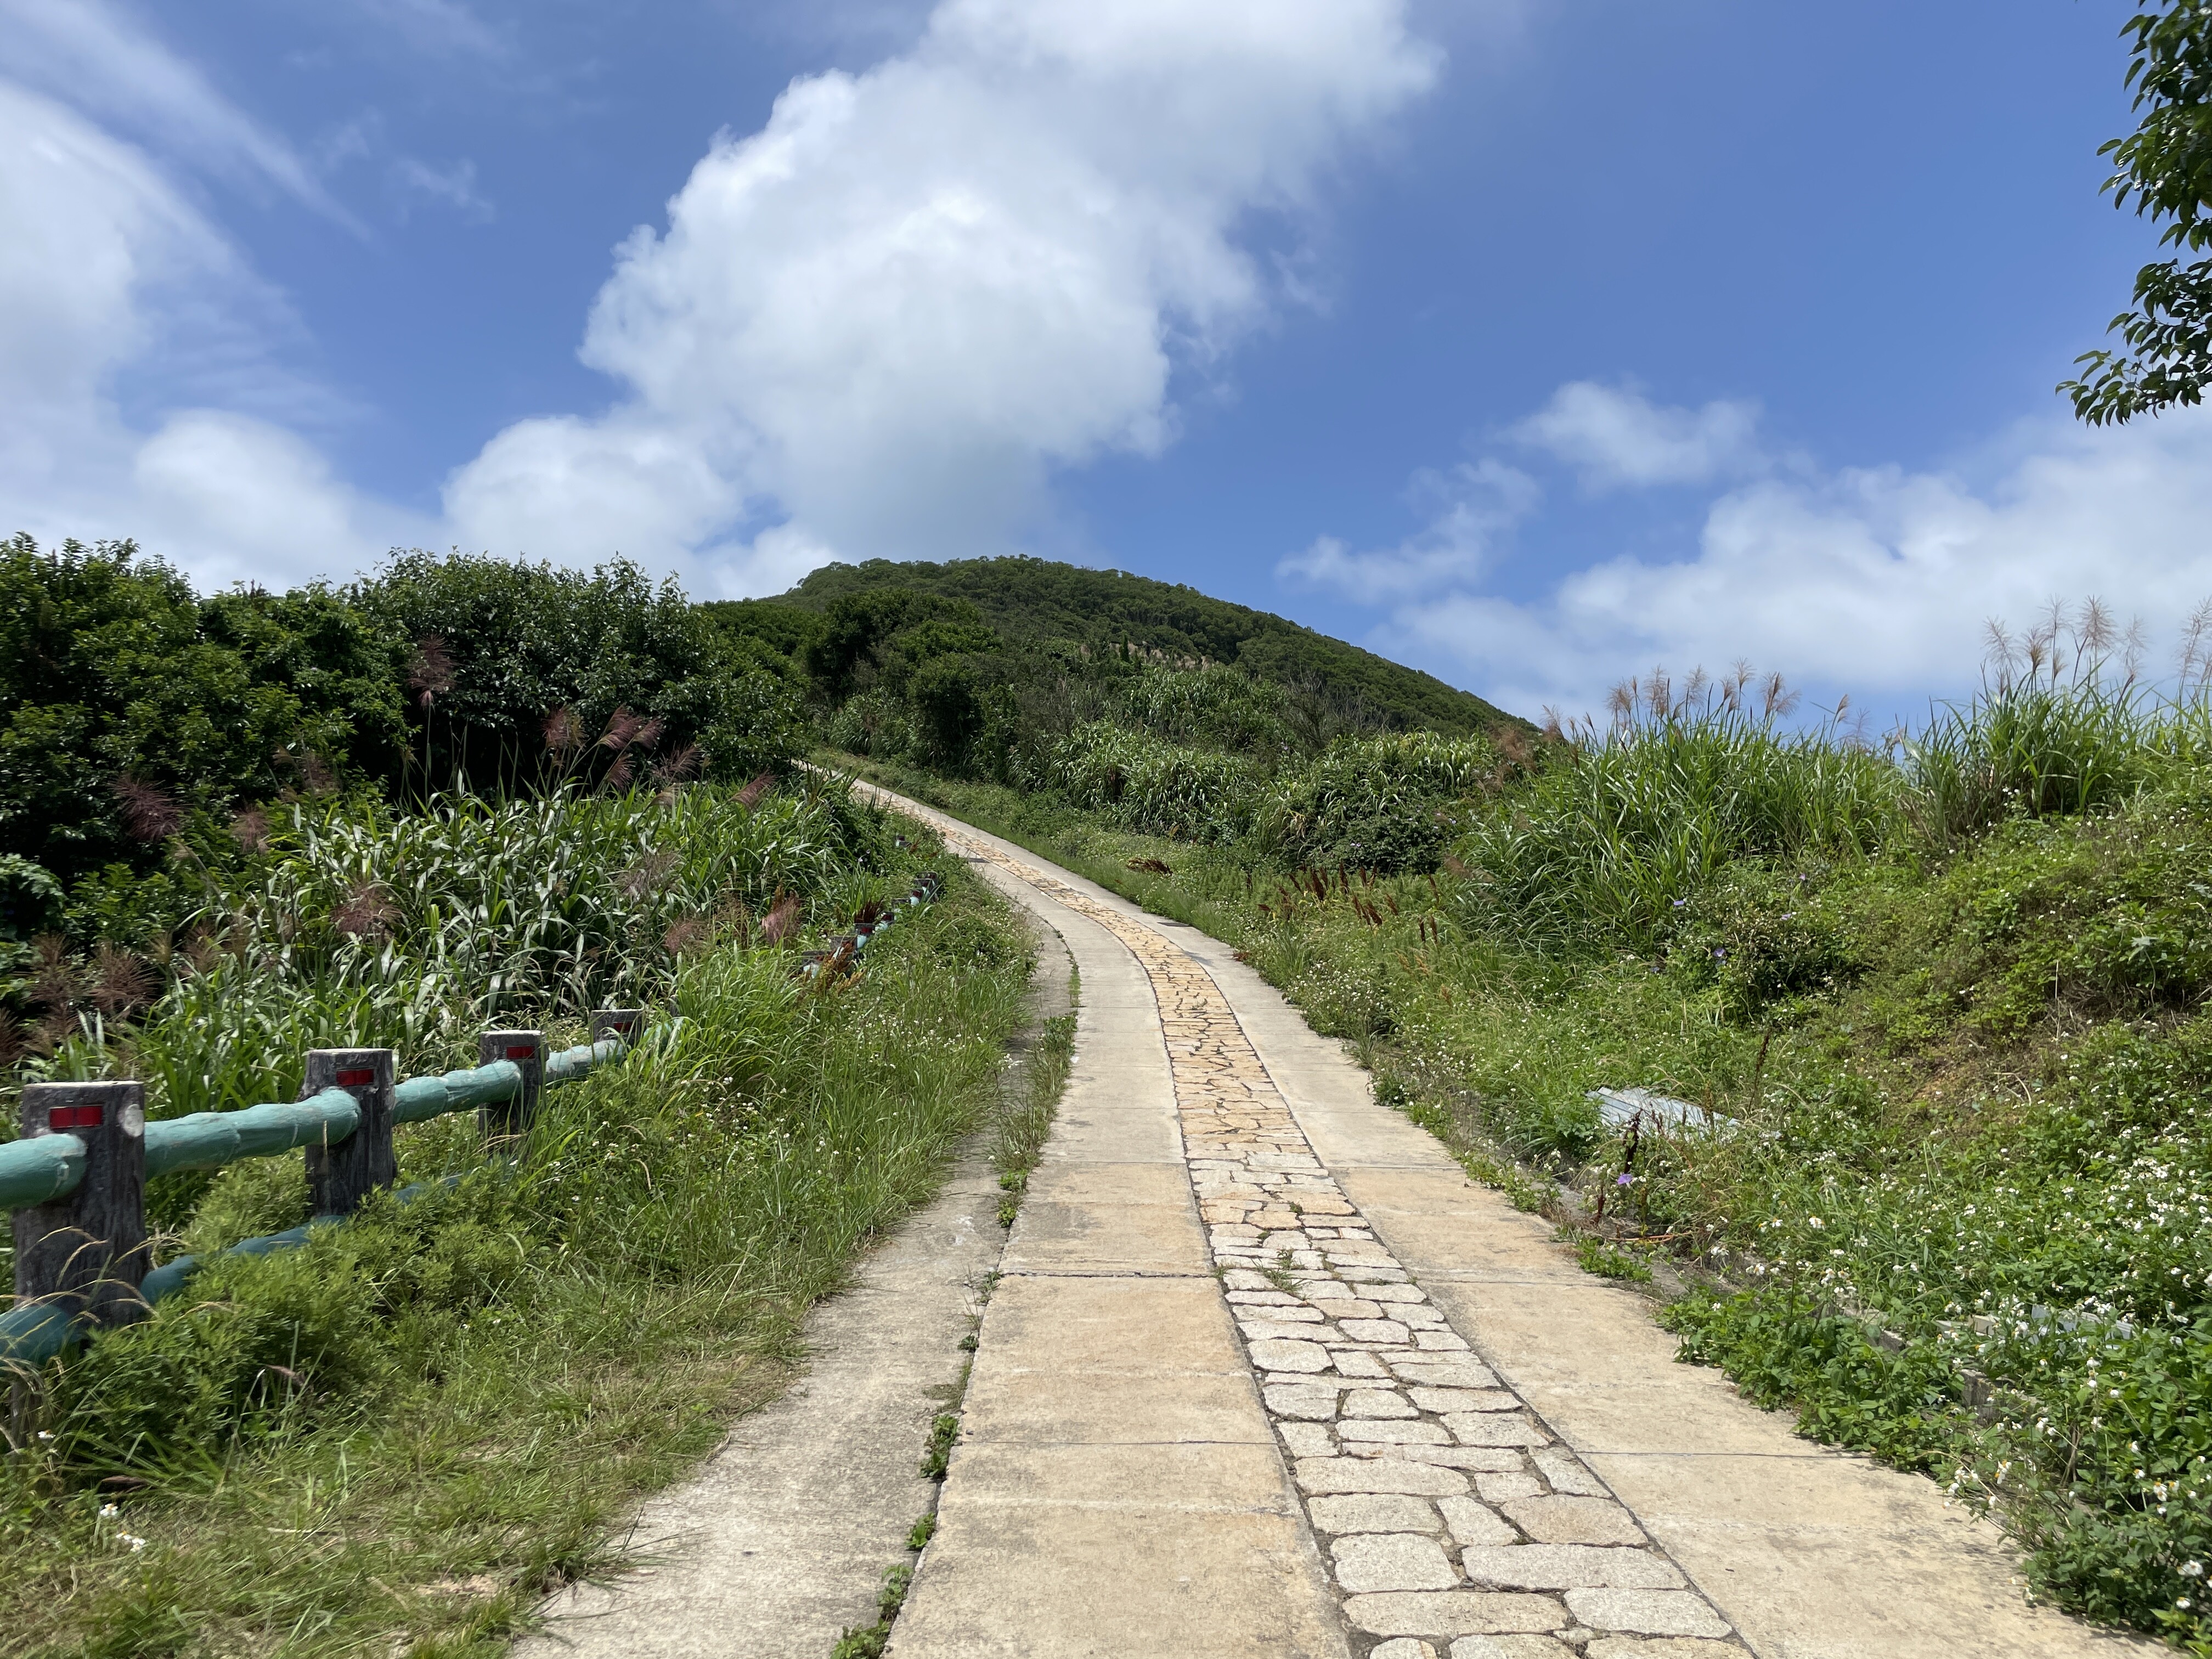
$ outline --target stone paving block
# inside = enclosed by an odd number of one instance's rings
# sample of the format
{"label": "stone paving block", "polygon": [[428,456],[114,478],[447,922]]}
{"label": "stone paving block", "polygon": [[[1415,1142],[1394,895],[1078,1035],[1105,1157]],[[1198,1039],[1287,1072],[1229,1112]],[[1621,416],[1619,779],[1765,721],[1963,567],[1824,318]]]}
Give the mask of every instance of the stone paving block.
{"label": "stone paving block", "polygon": [[1606,1636],[1589,1642],[1584,1651],[1586,1659],[1744,1659],[1744,1650],[1732,1644],[1707,1638],[1626,1636]]}
{"label": "stone paving block", "polygon": [[1468,1412],[1499,1412],[1517,1409],[1522,1402],[1508,1390],[1495,1389],[1455,1389],[1414,1387],[1411,1391],[1411,1401],[1421,1410],[1440,1413]]}
{"label": "stone paving block", "polygon": [[1299,1488],[1314,1496],[1350,1493],[1401,1493],[1442,1497],[1467,1495],[1467,1478],[1455,1470],[1395,1459],[1336,1457],[1299,1459],[1293,1472]]}
{"label": "stone paving block", "polygon": [[1394,1389],[1372,1388],[1350,1388],[1344,1392],[1342,1413],[1348,1418],[1377,1418],[1413,1419],[1421,1414],[1414,1403]]}
{"label": "stone paving block", "polygon": [[1355,1419],[1347,1417],[1337,1422],[1336,1430],[1340,1440],[1347,1443],[1360,1442],[1398,1445],[1426,1444],[1449,1444],[1449,1435],[1441,1425],[1418,1419]]}
{"label": "stone paving block", "polygon": [[1549,1443],[1549,1437],[1530,1419],[1522,1413],[1452,1413],[1445,1416],[1444,1424],[1462,1444],[1487,1447],[1541,1447]]}
{"label": "stone paving block", "polygon": [[1335,1446],[1328,1429],[1320,1424],[1307,1422],[1289,1422],[1278,1425],[1279,1431],[1293,1457],[1326,1457],[1334,1454]]}
{"label": "stone paving block", "polygon": [[1334,1354],[1335,1369],[1344,1376],[1388,1380],[1392,1374],[1381,1360],[1370,1354],[1354,1350],[1337,1350]]}
{"label": "stone paving block", "polygon": [[1291,1340],[1257,1341],[1249,1346],[1254,1364],[1273,1370],[1316,1374],[1330,1370],[1332,1362],[1328,1349],[1318,1344]]}
{"label": "stone paving block", "polygon": [[1356,1595],[1347,1598],[1344,1610],[1355,1628],[1374,1635],[1448,1637],[1482,1633],[1545,1632],[1566,1627],[1571,1620],[1558,1599],[1537,1595],[1459,1590],[1452,1591]]}
{"label": "stone paving block", "polygon": [[1502,1505],[1504,1514],[1534,1541],[1609,1546],[1643,1546],[1648,1540],[1626,1509],[1613,1500],[1571,1496],[1547,1496],[1522,1498]]}
{"label": "stone paving block", "polygon": [[1486,1505],[1468,1498],[1448,1498],[1437,1500],[1437,1506],[1455,1541],[1464,1547],[1496,1547],[1511,1545],[1519,1541],[1514,1528]]}
{"label": "stone paving block", "polygon": [[1395,1638],[1378,1644],[1370,1653],[1368,1659],[1437,1659],[1437,1649],[1430,1644],[1415,1638]]}
{"label": "stone paving block", "polygon": [[1461,1583],[1459,1574],[1434,1538],[1418,1533],[1359,1534],[1336,1539],[1330,1547],[1338,1583],[1349,1593],[1449,1589]]}
{"label": "stone paving block", "polygon": [[1476,1482],[1479,1495],[1486,1502],[1496,1504],[1516,1498],[1542,1495],[1546,1486],[1540,1477],[1520,1471],[1480,1475]]}
{"label": "stone paving block", "polygon": [[1534,1452],[1531,1458],[1556,1493],[1571,1496],[1600,1497],[1609,1496],[1603,1486],[1578,1459],[1562,1450],[1550,1449]]}
{"label": "stone paving block", "polygon": [[[1548,1635],[1467,1636],[1450,1644],[1448,1659],[1571,1659],[1575,1650],[1566,1644]],[[1733,1659],[1745,1659],[1739,1650],[1731,1650]]]}
{"label": "stone paving block", "polygon": [[1335,1387],[1321,1383],[1275,1384],[1263,1389],[1263,1399],[1269,1411],[1278,1417],[1312,1420],[1328,1420],[1336,1416],[1338,1392]]}
{"label": "stone paving block", "polygon": [[1408,1327],[1395,1320],[1358,1319],[1339,1316],[1338,1328],[1344,1337],[1356,1341],[1382,1344],[1402,1345],[1408,1340]]}
{"label": "stone paving block", "polygon": [[1679,1571],[1662,1557],[1647,1550],[1555,1544],[1523,1544],[1507,1547],[1469,1548],[1462,1553],[1462,1567],[1472,1583],[1502,1589],[1565,1590],[1585,1588],[1673,1591],[1686,1583]]}
{"label": "stone paving block", "polygon": [[1411,1461],[1424,1462],[1455,1468],[1488,1473],[1518,1470],[1522,1467],[1522,1454],[1512,1449],[1425,1446],[1406,1446],[1399,1453]]}
{"label": "stone paving block", "polygon": [[1279,1341],[1302,1342],[1308,1340],[1314,1328],[1269,1318],[1240,1319],[1238,1323],[1248,1341],[1256,1344]]}
{"label": "stone paving block", "polygon": [[1395,1362],[1391,1369],[1399,1378],[1409,1384],[1488,1389],[1500,1388],[1499,1379],[1486,1365],[1471,1357],[1419,1356]]}
{"label": "stone paving block", "polygon": [[[1434,1532],[1439,1524],[1437,1511],[1429,1501],[1413,1495],[1358,1494],[1315,1498],[1307,1504],[1310,1516],[1316,1529],[1333,1534],[1377,1532]],[[1443,1503],[1462,1503],[1468,1500],[1445,1498]]]}
{"label": "stone paving block", "polygon": [[1701,1597],[1691,1592],[1608,1588],[1570,1590],[1565,1599],[1577,1620],[1597,1630],[1638,1634],[1718,1638],[1729,1635],[1729,1627]]}

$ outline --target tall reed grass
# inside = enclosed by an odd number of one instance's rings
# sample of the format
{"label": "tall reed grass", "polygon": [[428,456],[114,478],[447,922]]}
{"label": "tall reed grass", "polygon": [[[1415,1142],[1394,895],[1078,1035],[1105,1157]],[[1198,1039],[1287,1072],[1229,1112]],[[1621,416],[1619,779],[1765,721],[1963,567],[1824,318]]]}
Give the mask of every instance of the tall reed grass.
{"label": "tall reed grass", "polygon": [[490,1024],[575,1018],[594,1006],[653,1000],[667,989],[681,961],[728,937],[742,940],[781,896],[806,902],[832,889],[854,868],[856,820],[850,808],[819,789],[770,793],[696,785],[672,793],[567,794],[495,803],[471,797],[439,797],[421,812],[296,805],[269,829],[264,850],[241,876],[212,890],[185,933],[161,952],[167,982],[139,1024],[121,1028],[88,1016],[31,1077],[139,1076],[149,1084],[149,1111],[158,1116],[241,1106],[296,1090],[304,1049],[321,1046],[392,1046],[404,1072],[457,1063],[478,1030]]}

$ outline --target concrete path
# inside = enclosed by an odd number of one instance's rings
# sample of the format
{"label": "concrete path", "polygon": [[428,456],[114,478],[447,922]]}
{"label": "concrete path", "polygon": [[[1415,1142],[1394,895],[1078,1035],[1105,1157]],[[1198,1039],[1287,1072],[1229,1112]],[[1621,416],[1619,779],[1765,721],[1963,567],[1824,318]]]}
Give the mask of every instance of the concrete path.
{"label": "concrete path", "polygon": [[[517,1645],[522,1659],[826,1659],[843,1630],[875,1622],[878,1592],[888,1568],[908,1561],[908,1532],[936,1503],[936,1486],[919,1473],[933,1422],[957,1395],[968,1336],[1006,1240],[996,1217],[1002,1195],[994,1174],[979,1154],[959,1162],[939,1196],[860,1264],[853,1289],[818,1304],[805,1325],[811,1362],[804,1379],[777,1402],[744,1419],[695,1477],[644,1504],[626,1543],[649,1565],[618,1583],[574,1585],[546,1607],[546,1632]],[[1031,1013],[1036,1021],[1068,1012],[1068,959],[1054,935],[1040,932]]]}
{"label": "concrete path", "polygon": [[989,1304],[938,1525],[892,1639],[895,1659],[981,1659],[981,1656],[1368,1656],[1378,1659],[1685,1659],[1989,1656],[2040,1659],[2162,1651],[2027,1605],[2001,1537],[1944,1502],[1932,1484],[1814,1447],[1740,1399],[1717,1371],[1677,1365],[1640,1299],[1581,1273],[1543,1224],[1470,1183],[1433,1139],[1373,1102],[1365,1076],[1218,943],[1135,908],[1010,845],[888,796],[933,825],[1067,941],[1085,982],[1075,1069]]}

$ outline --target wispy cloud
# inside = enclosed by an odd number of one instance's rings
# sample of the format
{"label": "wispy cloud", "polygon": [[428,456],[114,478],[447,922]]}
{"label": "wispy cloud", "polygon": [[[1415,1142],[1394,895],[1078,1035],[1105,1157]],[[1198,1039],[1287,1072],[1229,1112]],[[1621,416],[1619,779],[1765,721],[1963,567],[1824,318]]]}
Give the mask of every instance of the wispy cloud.
{"label": "wispy cloud", "polygon": [[434,165],[409,155],[396,159],[391,174],[403,198],[402,217],[405,216],[407,198],[422,197],[451,208],[468,222],[488,223],[496,216],[492,204],[477,190],[477,170],[473,161],[464,159],[441,165]]}
{"label": "wispy cloud", "polygon": [[1416,597],[1476,578],[1493,562],[1504,538],[1536,507],[1542,492],[1534,477],[1492,457],[1486,457],[1445,471],[1417,473],[1409,495],[1428,512],[1427,522],[1418,534],[1392,548],[1355,552],[1338,537],[1321,536],[1304,551],[1279,562],[1277,574],[1334,589],[1365,604]]}
{"label": "wispy cloud", "polygon": [[198,69],[165,45],[144,20],[112,0],[0,0],[0,70],[161,148],[205,173],[246,188],[273,188],[358,233],[360,226],[289,143],[222,95]]}
{"label": "wispy cloud", "polygon": [[489,24],[459,0],[349,0],[356,9],[374,22],[393,32],[414,49],[430,56],[461,53],[491,60],[504,60],[514,55],[514,43],[508,32]]}

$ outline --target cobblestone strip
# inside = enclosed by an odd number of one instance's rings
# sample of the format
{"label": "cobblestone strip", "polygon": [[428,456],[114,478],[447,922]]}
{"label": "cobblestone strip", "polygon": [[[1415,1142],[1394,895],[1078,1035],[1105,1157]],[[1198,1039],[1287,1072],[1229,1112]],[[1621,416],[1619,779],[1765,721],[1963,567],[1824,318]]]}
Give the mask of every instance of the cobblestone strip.
{"label": "cobblestone strip", "polygon": [[1592,1474],[1485,1364],[1392,1256],[1314,1153],[1217,983],[1200,963],[1163,935],[979,841],[947,836],[1109,930],[1135,954],[1151,978],[1164,1028],[1188,1169],[1229,1303],[1344,1605],[1357,1651],[1387,1659],[1744,1659],[1731,1628]]}

